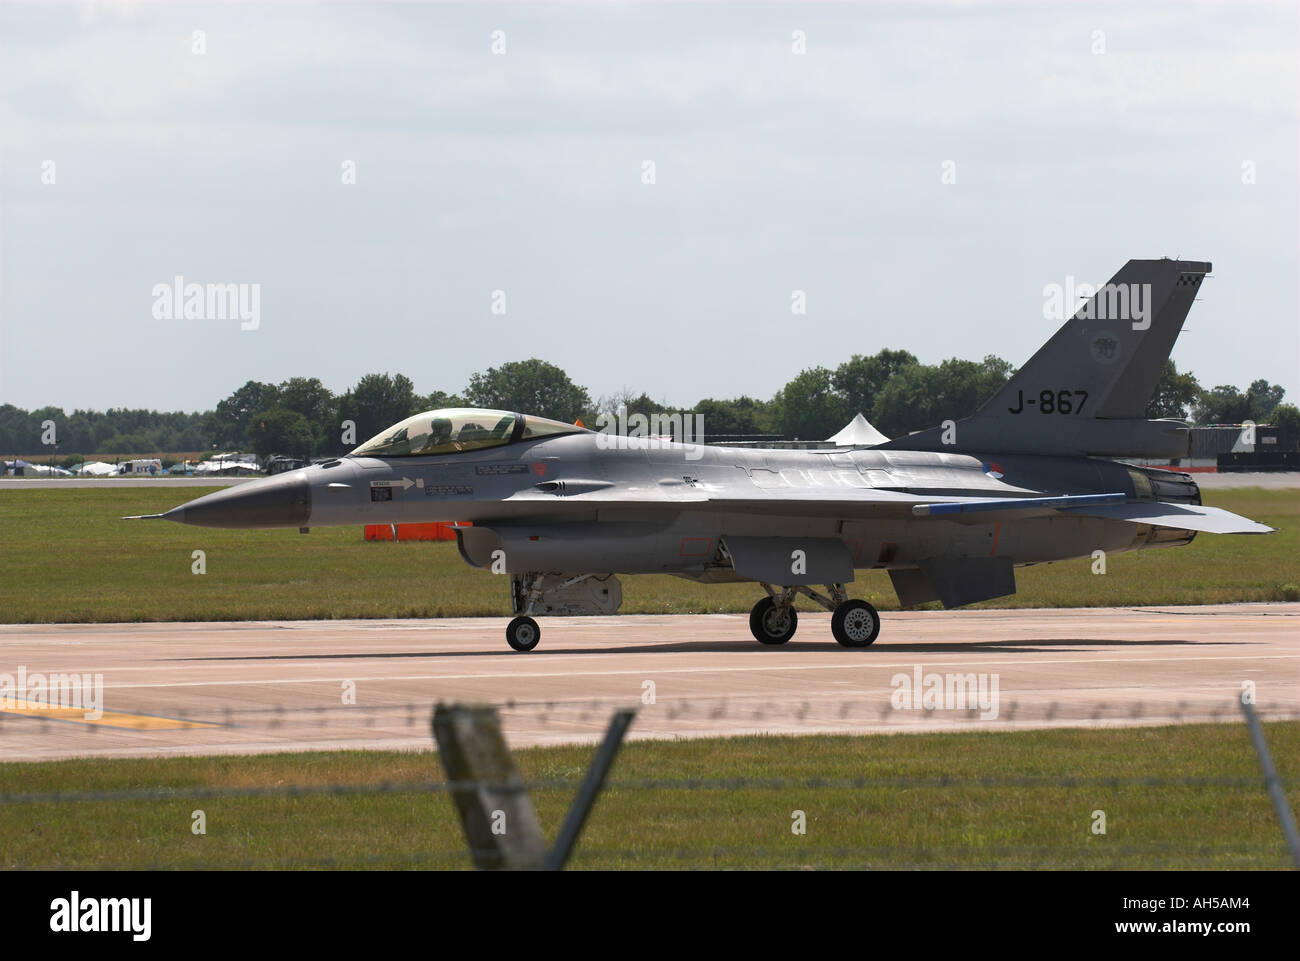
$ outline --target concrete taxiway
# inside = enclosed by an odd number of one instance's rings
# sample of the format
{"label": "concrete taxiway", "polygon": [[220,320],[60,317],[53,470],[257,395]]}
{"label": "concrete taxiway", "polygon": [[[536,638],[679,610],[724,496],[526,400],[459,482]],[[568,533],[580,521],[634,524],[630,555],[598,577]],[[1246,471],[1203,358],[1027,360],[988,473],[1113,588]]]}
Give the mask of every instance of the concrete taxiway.
{"label": "concrete taxiway", "polygon": [[[430,715],[435,701],[483,701],[500,706],[510,742],[516,746],[597,740],[615,707],[637,706],[633,737],[664,737],[777,733],[981,730],[1052,726],[1129,725],[1236,719],[1242,686],[1252,686],[1264,717],[1300,717],[1300,603],[1195,607],[887,613],[881,639],[868,649],[843,649],[830,640],[829,615],[801,612],[798,635],[784,647],[764,648],[752,640],[743,615],[546,618],[541,645],[530,654],[513,654],[504,643],[504,619],[258,622],[0,626],[0,695],[6,677],[63,674],[102,677],[102,704],[58,707],[12,697],[0,699],[0,759],[43,760],[73,757],[241,753],[333,748],[431,748]],[[968,675],[983,704],[924,700],[923,689],[952,675]],[[905,696],[903,677],[922,688]]]}

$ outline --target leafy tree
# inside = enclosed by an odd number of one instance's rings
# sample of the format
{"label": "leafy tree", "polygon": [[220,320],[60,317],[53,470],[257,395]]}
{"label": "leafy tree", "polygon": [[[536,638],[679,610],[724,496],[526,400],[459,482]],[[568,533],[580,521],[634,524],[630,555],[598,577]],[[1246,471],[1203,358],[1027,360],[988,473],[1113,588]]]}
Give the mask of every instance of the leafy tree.
{"label": "leafy tree", "polygon": [[904,368],[918,363],[917,358],[908,351],[883,349],[873,356],[854,355],[836,369],[832,377],[832,384],[843,400],[850,418],[859,411],[866,415],[873,409],[876,399],[892,376]]}
{"label": "leafy tree", "polygon": [[245,442],[248,425],[254,413],[267,410],[277,404],[278,390],[274,385],[253,381],[249,381],[230,396],[217,404],[214,417],[205,420],[208,442],[217,447],[239,447]]}
{"label": "leafy tree", "polygon": [[106,454],[129,455],[143,455],[157,452],[159,448],[153,443],[151,438],[143,433],[131,433],[129,434],[114,434],[108,437],[99,444],[97,453]]}
{"label": "leafy tree", "polygon": [[294,377],[284,381],[278,387],[278,406],[303,416],[311,428],[314,442],[308,447],[300,453],[323,452],[328,435],[339,433],[338,424],[337,400],[331,391],[317,378]]}
{"label": "leafy tree", "polygon": [[573,383],[562,369],[539,359],[534,358],[522,361],[505,363],[500,367],[471,375],[465,397],[472,406],[514,411],[571,422],[591,408],[592,402],[586,389]]}
{"label": "leafy tree", "polygon": [[584,418],[601,414],[616,414],[620,408],[625,408],[628,414],[639,413],[647,415],[659,412],[672,412],[676,410],[665,401],[657,401],[644,392],[636,394],[626,388],[610,395],[602,396],[583,414]]}
{"label": "leafy tree", "polygon": [[[34,454],[43,453],[54,454],[56,448],[61,451],[70,450],[69,443],[72,438],[69,433],[69,421],[63,410],[55,407],[46,407],[32,411],[29,417],[29,429],[31,433],[31,442],[28,450]],[[44,440],[46,428],[42,425],[51,420],[54,425],[54,445],[45,445]]]}
{"label": "leafy tree", "polygon": [[172,443],[165,448],[166,450],[189,452],[202,450],[205,446],[205,435],[198,423],[196,423],[184,428],[175,435]]}
{"label": "leafy tree", "polygon": [[255,414],[250,420],[246,436],[248,444],[259,457],[267,457],[274,454],[307,455],[311,450],[316,437],[312,425],[301,413],[282,407],[277,407]]}
{"label": "leafy tree", "polygon": [[991,354],[979,363],[952,358],[937,366],[918,364],[903,367],[892,376],[877,399],[869,419],[883,433],[891,437],[898,437],[914,431],[937,426],[945,419],[955,420],[971,415],[1008,380],[1015,369],[1007,362]]}
{"label": "leafy tree", "polygon": [[464,398],[459,395],[446,393],[440,390],[436,390],[427,395],[416,398],[416,412],[449,408],[464,407],[468,405]]}
{"label": "leafy tree", "polygon": [[745,395],[731,400],[702,399],[695,405],[693,412],[702,415],[706,439],[722,436],[739,436],[775,433],[770,406]]}
{"label": "leafy tree", "polygon": [[1280,385],[1273,385],[1263,379],[1258,379],[1250,384],[1244,393],[1231,385],[1219,385],[1210,390],[1201,393],[1195,414],[1197,424],[1236,424],[1248,420],[1258,423],[1267,423],[1285,395],[1285,389]]}
{"label": "leafy tree", "polygon": [[[97,451],[99,439],[105,437],[110,428],[107,416],[102,412],[82,410],[78,409],[69,415],[65,439],[61,434],[61,449],[86,453]],[[190,424],[197,423],[200,415],[182,415]]]}
{"label": "leafy tree", "polygon": [[27,411],[10,404],[0,405],[0,450],[12,454],[33,453],[39,446],[39,425]]}
{"label": "leafy tree", "polygon": [[1259,379],[1250,384],[1245,395],[1247,400],[1250,419],[1258,423],[1267,423],[1274,411],[1281,402],[1286,390],[1280,385],[1271,385],[1267,380]]}
{"label": "leafy tree", "polygon": [[201,446],[214,448],[227,446],[225,442],[228,426],[215,411],[208,411],[203,417],[201,428],[201,432],[204,442]]}
{"label": "leafy tree", "polygon": [[1233,385],[1219,385],[1210,390],[1202,391],[1194,414],[1196,423],[1200,425],[1221,424],[1236,424],[1250,418],[1250,403],[1247,397]]}
{"label": "leafy tree", "polygon": [[1192,373],[1178,373],[1175,362],[1170,358],[1167,359],[1153,394],[1148,404],[1145,414],[1148,419],[1171,418],[1186,420],[1189,415],[1189,411],[1197,402],[1203,390]]}
{"label": "leafy tree", "polygon": [[314,425],[323,427],[330,423],[336,415],[336,399],[332,392],[317,378],[292,377],[282,382],[277,389],[277,406],[298,413]]}
{"label": "leafy tree", "polygon": [[[417,411],[418,404],[412,381],[403,374],[391,375],[386,373],[364,375],[354,387],[339,399],[339,420],[353,420],[356,424],[356,439],[360,444],[380,431],[404,419]],[[336,449],[340,444],[337,433],[326,438],[330,450]]]}
{"label": "leafy tree", "polygon": [[[660,412],[675,413],[681,409],[669,404],[664,400],[655,400],[644,391],[638,394],[626,387],[609,395],[603,395],[579,413],[578,418],[586,427],[600,430],[604,423],[612,423],[612,418],[616,417],[621,409],[625,410],[627,416],[638,414],[649,416]],[[610,422],[601,422],[601,416],[611,418]],[[697,436],[691,439],[698,442]]]}
{"label": "leafy tree", "polygon": [[1295,404],[1283,403],[1275,407],[1270,418],[1271,424],[1279,428],[1280,435],[1279,442],[1283,449],[1288,450],[1300,449],[1300,409]]}
{"label": "leafy tree", "polygon": [[979,399],[972,408],[972,412],[989,399],[1008,382],[1016,372],[1015,365],[995,355],[987,355],[978,363],[974,384],[970,387]]}
{"label": "leafy tree", "polygon": [[791,439],[819,440],[830,436],[844,426],[851,416],[843,398],[834,388],[831,371],[823,366],[803,371],[778,392],[772,402],[776,422],[781,432]]}

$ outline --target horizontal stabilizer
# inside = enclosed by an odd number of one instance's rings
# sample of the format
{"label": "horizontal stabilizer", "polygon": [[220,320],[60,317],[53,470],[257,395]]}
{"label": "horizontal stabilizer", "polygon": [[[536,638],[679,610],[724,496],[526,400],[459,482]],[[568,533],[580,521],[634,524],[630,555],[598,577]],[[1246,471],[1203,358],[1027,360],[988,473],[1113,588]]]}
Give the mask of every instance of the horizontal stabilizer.
{"label": "horizontal stabilizer", "polygon": [[1089,516],[1100,517],[1170,528],[1220,534],[1261,534],[1274,533],[1274,529],[1219,508],[1188,504],[1173,504],[1147,501],[1141,502],[1073,508],[1066,512]]}

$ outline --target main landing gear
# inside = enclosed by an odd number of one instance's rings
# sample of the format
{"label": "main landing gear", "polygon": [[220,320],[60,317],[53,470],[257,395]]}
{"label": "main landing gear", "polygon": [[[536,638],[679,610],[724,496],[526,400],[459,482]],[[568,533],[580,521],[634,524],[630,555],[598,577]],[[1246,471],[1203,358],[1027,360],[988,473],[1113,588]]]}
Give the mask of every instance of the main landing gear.
{"label": "main landing gear", "polygon": [[781,645],[792,639],[797,627],[797,615],[793,607],[795,595],[803,594],[833,613],[831,625],[834,639],[843,646],[852,648],[867,647],[876,640],[880,629],[879,615],[875,608],[865,601],[849,599],[842,584],[826,585],[830,598],[804,585],[775,589],[764,582],[763,587],[768,594],[754,605],[750,615],[750,629],[755,638],[764,645]]}
{"label": "main landing gear", "polygon": [[752,609],[750,616],[750,629],[756,639],[761,643],[767,645],[780,645],[790,640],[797,628],[797,614],[791,604],[779,605],[772,595],[759,600]]}

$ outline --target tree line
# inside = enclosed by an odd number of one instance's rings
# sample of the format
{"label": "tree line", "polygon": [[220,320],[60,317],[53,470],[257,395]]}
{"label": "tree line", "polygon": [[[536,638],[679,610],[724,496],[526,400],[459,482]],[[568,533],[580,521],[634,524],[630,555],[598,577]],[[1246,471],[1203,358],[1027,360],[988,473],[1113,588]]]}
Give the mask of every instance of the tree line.
{"label": "tree line", "polygon": [[[559,367],[533,357],[472,374],[461,392],[418,394],[411,379],[402,374],[369,373],[342,394],[335,394],[317,378],[293,377],[278,384],[248,381],[208,412],[186,413],[137,409],[75,410],[70,414],[52,406],[29,412],[9,404],[0,405],[0,451],[28,455],[53,449],[61,455],[108,453],[122,454],[212,450],[250,450],[258,454],[340,455],[397,421],[422,410],[462,406],[514,410],[594,426],[598,416],[625,407],[630,412],[688,411],[702,416],[707,440],[752,438],[823,439],[835,433],[861,411],[886,436],[895,437],[971,414],[1015,373],[1011,364],[993,355],[976,362],[953,358],[934,365],[922,364],[909,351],[885,349],[873,355],[854,355],[833,369],[819,366],[802,371],[766,401],[745,396],[727,399],[704,398],[689,406],[672,406],[665,400],[627,390],[594,399]],[[1282,403],[1284,388],[1258,379],[1243,390],[1227,384],[1203,389],[1195,377],[1168,360],[1146,413],[1151,418],[1172,417],[1200,424],[1253,422],[1279,424],[1289,439],[1300,438],[1300,408]]]}

